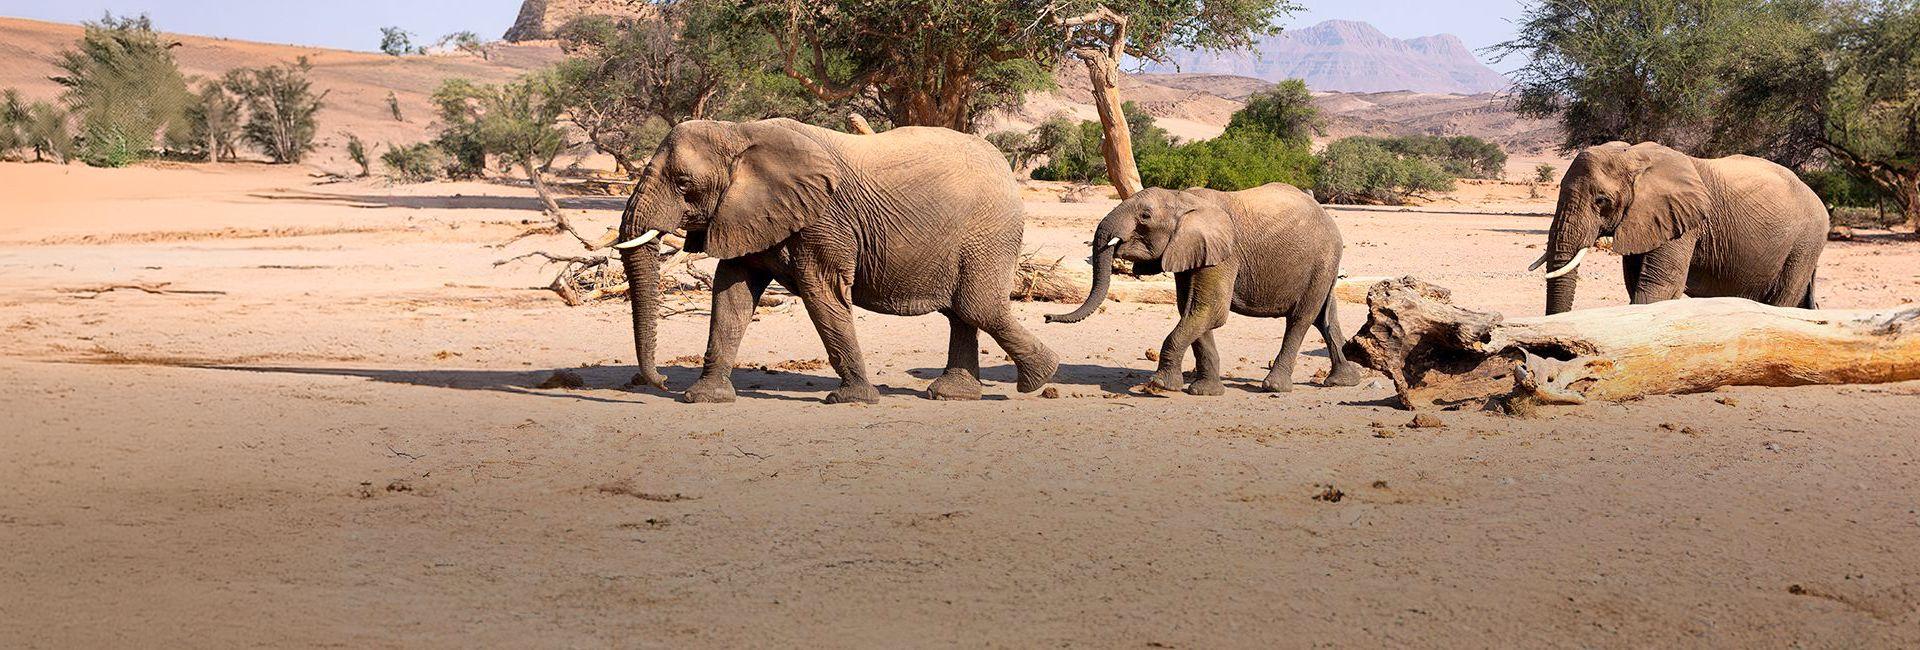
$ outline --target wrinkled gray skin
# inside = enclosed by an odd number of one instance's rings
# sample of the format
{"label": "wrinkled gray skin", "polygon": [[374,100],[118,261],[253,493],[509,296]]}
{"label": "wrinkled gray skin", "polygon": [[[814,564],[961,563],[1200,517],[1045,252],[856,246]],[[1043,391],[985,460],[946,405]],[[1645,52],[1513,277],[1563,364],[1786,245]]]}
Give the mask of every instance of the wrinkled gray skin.
{"label": "wrinkled gray skin", "polygon": [[[1565,175],[1549,238],[1547,269],[1559,269],[1602,236],[1614,236],[1613,251],[1622,255],[1626,286],[1635,305],[1681,297],[1739,297],[1775,305],[1815,309],[1814,278],[1830,219],[1823,202],[1792,172],[1767,160],[1739,155],[1716,159],[1697,159],[1653,142],[1631,145],[1617,141],[1587,149],[1577,156]],[[1579,271],[1547,280],[1547,314],[1558,314],[1572,308]]]}
{"label": "wrinkled gray skin", "polygon": [[1261,387],[1274,393],[1291,390],[1294,364],[1309,326],[1319,328],[1332,358],[1327,385],[1353,385],[1360,379],[1357,367],[1343,359],[1343,336],[1331,294],[1337,279],[1343,241],[1334,222],[1310,196],[1290,185],[1275,183],[1233,193],[1205,189],[1173,190],[1151,188],[1122,201],[1097,227],[1092,243],[1095,278],[1087,301],[1073,313],[1047,317],[1048,322],[1078,322],[1094,312],[1105,298],[1110,286],[1114,256],[1133,261],[1136,274],[1174,273],[1180,320],[1161,346],[1158,370],[1144,388],[1150,391],[1175,390],[1181,386],[1184,351],[1194,349],[1196,378],[1185,390],[1194,395],[1222,395],[1220,358],[1211,332],[1225,323],[1229,312],[1250,316],[1286,318],[1284,342]]}
{"label": "wrinkled gray skin", "polygon": [[[995,148],[980,138],[940,128],[908,127],[860,137],[780,119],[746,123],[691,121],[676,126],[653,155],[627,207],[620,231],[625,241],[651,230],[688,230],[688,250],[720,258],[714,282],[709,338],[701,376],[680,398],[686,402],[731,402],[736,394],[730,378],[739,342],[763,290],[775,280],[801,298],[842,384],[825,398],[829,403],[878,401],[853,330],[852,306],[893,315],[943,314],[950,320],[950,347],[945,373],[928,388],[930,398],[978,399],[978,330],[986,330],[1016,362],[1021,392],[1040,390],[1058,368],[1055,355],[1014,320],[1008,299],[1023,232],[1023,206],[1006,161]],[[640,369],[634,383],[665,388],[655,365],[655,331],[659,310],[658,257],[652,244],[622,252],[631,287],[635,345]]]}

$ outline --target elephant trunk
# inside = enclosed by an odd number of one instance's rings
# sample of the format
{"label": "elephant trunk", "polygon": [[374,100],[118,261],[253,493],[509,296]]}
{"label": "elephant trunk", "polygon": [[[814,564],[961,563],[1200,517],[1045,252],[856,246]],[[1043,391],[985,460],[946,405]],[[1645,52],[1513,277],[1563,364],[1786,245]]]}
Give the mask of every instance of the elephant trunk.
{"label": "elephant trunk", "polygon": [[641,246],[621,251],[621,259],[628,283],[634,343],[638,370],[631,383],[665,389],[664,378],[658,371],[655,363],[657,322],[659,315],[660,296],[659,257],[653,246]]}
{"label": "elephant trunk", "polygon": [[1546,315],[1568,312],[1572,308],[1579,279],[1578,269],[1568,267],[1578,263],[1586,249],[1594,245],[1598,229],[1591,225],[1596,215],[1579,213],[1568,206],[1575,202],[1567,195],[1568,189],[1564,189],[1550,233],[1546,269],[1549,276],[1546,280]]}
{"label": "elephant trunk", "polygon": [[1048,315],[1044,318],[1048,322],[1076,323],[1083,320],[1097,310],[1106,298],[1110,285],[1115,251],[1118,247],[1108,243],[1113,237],[1103,232],[1098,232],[1093,243],[1092,263],[1093,267],[1093,280],[1088,297],[1079,308],[1069,314]]}
{"label": "elephant trunk", "polygon": [[[1571,310],[1579,278],[1577,269],[1561,276],[1547,280],[1546,314],[1550,315],[1562,313]],[[1570,257],[1566,259],[1556,259],[1550,263],[1556,268],[1563,266],[1570,261]]]}

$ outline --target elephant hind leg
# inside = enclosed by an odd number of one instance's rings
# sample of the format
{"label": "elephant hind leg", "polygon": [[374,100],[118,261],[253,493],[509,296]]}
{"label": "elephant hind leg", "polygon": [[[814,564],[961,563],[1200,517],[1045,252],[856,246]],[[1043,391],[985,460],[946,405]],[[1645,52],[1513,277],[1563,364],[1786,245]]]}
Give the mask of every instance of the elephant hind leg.
{"label": "elephant hind leg", "polygon": [[974,325],[987,332],[1013,359],[1018,373],[1017,390],[1024,393],[1038,391],[1052,380],[1059,367],[1058,358],[1052,350],[1019,324],[1003,302],[1000,313],[975,321]]}
{"label": "elephant hind leg", "polygon": [[978,329],[963,320],[951,310],[942,310],[950,325],[950,339],[947,364],[944,373],[927,388],[927,397],[937,400],[978,400],[981,396],[981,384],[979,378],[979,366]]}
{"label": "elephant hind leg", "polygon": [[1360,368],[1347,360],[1344,355],[1344,335],[1338,320],[1338,300],[1329,294],[1323,301],[1320,316],[1315,323],[1321,334],[1327,347],[1330,365],[1324,386],[1356,386],[1361,380]]}

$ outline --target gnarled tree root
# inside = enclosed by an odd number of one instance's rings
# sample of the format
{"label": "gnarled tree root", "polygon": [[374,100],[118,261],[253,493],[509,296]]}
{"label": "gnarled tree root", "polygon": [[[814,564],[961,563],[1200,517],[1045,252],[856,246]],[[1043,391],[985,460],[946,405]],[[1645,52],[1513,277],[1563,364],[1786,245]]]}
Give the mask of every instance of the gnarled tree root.
{"label": "gnarled tree root", "polygon": [[1495,405],[1519,399],[1558,404],[1630,400],[1650,395],[1704,392],[1723,386],[1783,386],[1879,383],[1920,379],[1920,306],[1888,310],[1810,310],[1776,307],[1736,298],[1688,299],[1569,312],[1552,316],[1507,320],[1498,314],[1470,310],[1452,304],[1449,290],[1408,277],[1376,283],[1368,292],[1369,319],[1344,348],[1350,359],[1388,375],[1405,407]]}

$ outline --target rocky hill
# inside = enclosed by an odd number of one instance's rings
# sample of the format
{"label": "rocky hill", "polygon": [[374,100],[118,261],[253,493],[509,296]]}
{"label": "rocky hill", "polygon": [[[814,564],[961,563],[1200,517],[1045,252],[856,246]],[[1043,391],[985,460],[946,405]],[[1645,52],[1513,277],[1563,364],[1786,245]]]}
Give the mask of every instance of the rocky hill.
{"label": "rocky hill", "polygon": [[581,16],[592,15],[627,16],[637,14],[636,3],[631,0],[525,0],[514,24],[505,32],[503,39],[510,42],[520,42],[552,38],[553,31],[565,25],[568,21]]}
{"label": "rocky hill", "polygon": [[[1315,92],[1313,101],[1328,121],[1324,141],[1352,135],[1472,135],[1494,142],[1513,155],[1545,153],[1560,141],[1558,126],[1553,121],[1524,118],[1507,107],[1507,97],[1492,93],[1458,94],[1404,91],[1369,92]],[[1120,91],[1125,99],[1141,106],[1176,137],[1192,140],[1216,137],[1250,95],[1275,84],[1252,77],[1207,73],[1123,75]],[[1076,119],[1097,119],[1085,73],[1074,66],[1065,66],[1058,72],[1058,90],[1030,95],[1023,108],[992,121],[987,130],[1030,128],[1051,114],[1064,113]]]}
{"label": "rocky hill", "polygon": [[1228,74],[1274,81],[1290,78],[1302,78],[1315,91],[1370,92],[1405,90],[1421,92],[1471,94],[1502,91],[1511,84],[1508,79],[1479,62],[1459,39],[1447,33],[1411,39],[1393,39],[1365,22],[1334,20],[1260,39],[1251,49],[1226,53],[1175,52],[1166,63],[1148,67],[1147,72],[1164,73],[1180,72]]}

